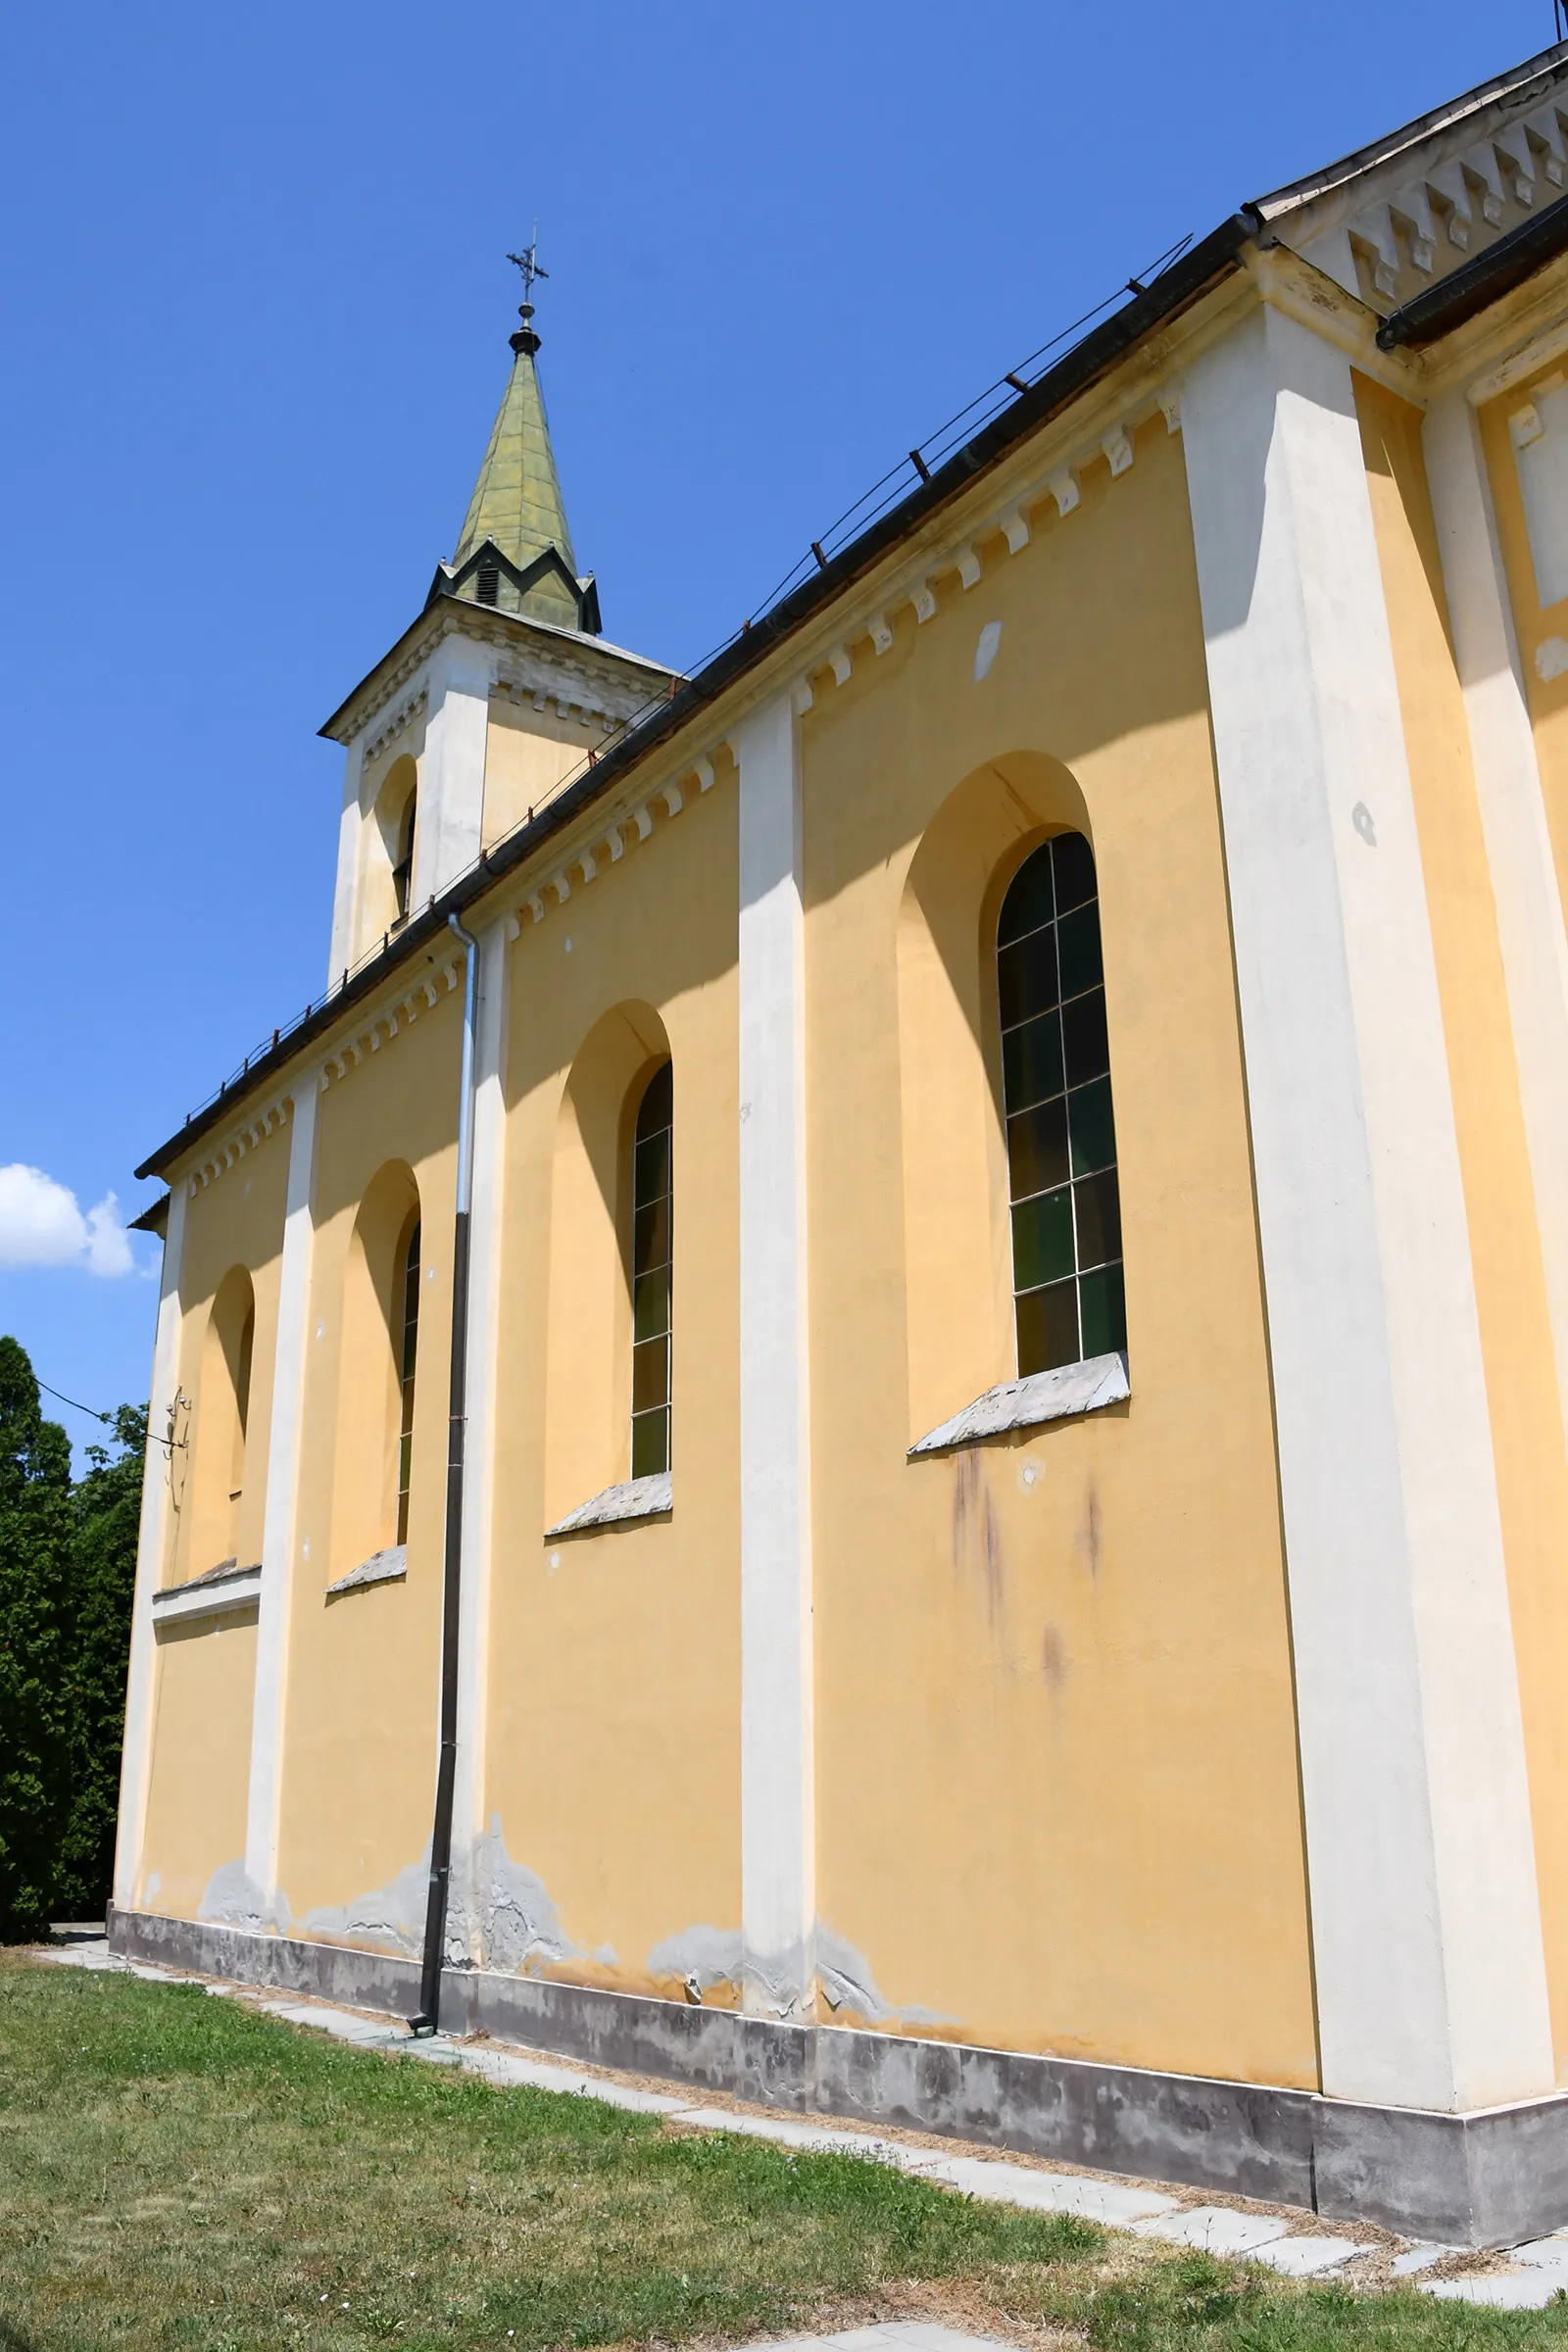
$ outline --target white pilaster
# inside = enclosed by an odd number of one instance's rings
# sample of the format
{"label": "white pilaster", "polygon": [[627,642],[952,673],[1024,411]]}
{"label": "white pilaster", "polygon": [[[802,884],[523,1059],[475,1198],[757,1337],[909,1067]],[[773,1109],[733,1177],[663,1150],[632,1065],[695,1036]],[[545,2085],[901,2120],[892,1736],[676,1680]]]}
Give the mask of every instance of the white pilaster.
{"label": "white pilaster", "polygon": [[362,837],[365,818],[360,804],[364,747],[363,738],[350,747],[346,756],[327,979],[329,985],[336,983],[345,969],[354,963],[360,880]]}
{"label": "white pilaster", "polygon": [[183,1248],[188,1192],[185,1178],[172,1184],[156,1327],[123,1729],[122,1779],[113,1897],[117,1909],[136,1908],[141,1889],[146,1814],[153,1742],[157,1660],[151,1597],[163,1579],[172,1477],[172,1453],[156,1441],[168,1437],[178,1373]]}
{"label": "white pilaster", "polygon": [[246,1875],[259,1909],[258,1924],[286,1932],[288,1921],[278,1886],[279,1847],[290,1615],[296,1569],[297,1495],[310,1331],[310,1297],[314,1249],[313,1194],[319,1072],[314,1067],[301,1075],[293,1095],[266,1489],[246,1840]]}
{"label": "white pilaster", "polygon": [[488,1675],[497,1429],[495,1396],[498,1372],[506,1128],[505,1085],[509,1008],[507,921],[503,918],[478,935],[472,1193],[469,1234],[469,1274],[462,1585],[459,1641],[458,1742],[453,1823],[453,1878],[448,1930],[449,1954],[456,1939],[464,1948],[459,1956],[482,1964],[482,1872],[476,1867],[485,1826]]}
{"label": "white pilaster", "polygon": [[1323,2087],[1332,2094],[1446,2111],[1549,2091],[1553,2071],[1523,1739],[1474,1289],[1435,964],[1378,555],[1348,361],[1304,328],[1269,311],[1254,314],[1196,363],[1181,399],[1227,860],[1272,1363],[1297,1690]]}
{"label": "white pilaster", "polygon": [[799,724],[787,692],[752,715],[731,739],[739,770],[740,1419],[742,1662],[742,1881],[744,2005],[751,2013],[786,2017],[807,2013],[814,1988],[814,1822],[812,1613],[805,1116],[805,972]]}
{"label": "white pilaster", "polygon": [[444,638],[432,659],[429,672],[428,714],[420,771],[411,912],[422,906],[478,857],[481,841],[491,665],[485,650],[457,635]]}
{"label": "white pilaster", "polygon": [[1454,389],[1431,405],[1424,425],[1425,456],[1443,564],[1455,659],[1465,704],[1477,794],[1495,906],[1555,1354],[1559,1403],[1568,1429],[1568,938],[1477,418],[1462,390]]}

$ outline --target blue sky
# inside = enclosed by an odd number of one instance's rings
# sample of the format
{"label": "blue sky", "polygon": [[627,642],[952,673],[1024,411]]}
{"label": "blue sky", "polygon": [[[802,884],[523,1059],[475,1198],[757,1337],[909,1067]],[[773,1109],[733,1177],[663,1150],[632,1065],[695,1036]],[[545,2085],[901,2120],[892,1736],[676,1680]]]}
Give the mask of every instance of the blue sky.
{"label": "blue sky", "polygon": [[0,375],[5,890],[15,941],[10,1015],[0,1032],[0,1326],[24,1340],[43,1380],[96,1406],[147,1395],[158,1248],[117,1228],[155,1195],[130,1172],[257,1040],[314,996],[324,975],[341,757],[315,729],[417,612],[437,559],[450,557],[508,366],[516,286],[503,257],[540,223],[542,369],[579,564],[596,569],[610,637],[681,665],[700,659],[899,454],[1178,238],[1549,43],[1550,5],[1321,5],[1310,18],[1207,5],[1065,11],[1000,0],[957,6],[646,6],[415,8],[400,0],[220,11],[175,0],[136,13],[90,3],[13,18],[0,95],[1,294],[8,361]]}

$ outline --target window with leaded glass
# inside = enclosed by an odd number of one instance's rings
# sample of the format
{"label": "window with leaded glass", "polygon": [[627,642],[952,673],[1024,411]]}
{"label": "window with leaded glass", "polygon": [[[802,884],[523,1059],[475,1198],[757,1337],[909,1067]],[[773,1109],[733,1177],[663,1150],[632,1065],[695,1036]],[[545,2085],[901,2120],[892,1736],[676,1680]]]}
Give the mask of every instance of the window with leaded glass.
{"label": "window with leaded glass", "polygon": [[408,1537],[420,1274],[420,1223],[415,1219],[401,1268],[400,1424],[396,1527],[396,1544],[405,1544]]}
{"label": "window with leaded glass", "polygon": [[633,1149],[632,1359],[631,1473],[634,1479],[665,1472],[671,1468],[670,1426],[672,1105],[672,1065],[666,1060],[648,1081],[637,1114]]}
{"label": "window with leaded glass", "polygon": [[1081,833],[1056,834],[1027,858],[1007,889],[999,919],[997,956],[1008,1163],[1017,1364],[1019,1377],[1126,1348],[1121,1234],[1096,874],[1092,849]]}

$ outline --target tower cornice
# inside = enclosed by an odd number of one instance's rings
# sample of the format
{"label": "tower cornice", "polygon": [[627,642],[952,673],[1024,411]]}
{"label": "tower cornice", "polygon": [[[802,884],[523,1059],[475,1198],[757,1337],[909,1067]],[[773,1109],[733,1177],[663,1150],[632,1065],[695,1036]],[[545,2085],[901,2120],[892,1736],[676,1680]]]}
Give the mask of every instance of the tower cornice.
{"label": "tower cornice", "polygon": [[632,709],[667,691],[682,673],[590,634],[492,606],[476,604],[437,586],[423,611],[319,728],[319,736],[349,747],[411,680],[446,637],[457,635],[505,655],[516,656],[603,686],[609,697],[605,707],[623,716]]}

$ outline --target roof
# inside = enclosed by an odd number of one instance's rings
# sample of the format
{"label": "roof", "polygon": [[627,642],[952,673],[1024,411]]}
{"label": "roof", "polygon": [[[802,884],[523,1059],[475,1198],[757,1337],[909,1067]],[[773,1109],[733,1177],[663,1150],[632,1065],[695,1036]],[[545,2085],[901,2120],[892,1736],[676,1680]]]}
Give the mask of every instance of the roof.
{"label": "roof", "polygon": [[[575,564],[535,360],[541,341],[530,325],[531,304],[521,307],[522,328],[512,336],[513,364],[454,557],[454,569],[461,571],[467,559],[489,541],[516,571],[524,570],[553,546],[569,577],[575,577]],[[546,572],[523,595],[519,610],[571,626],[579,622],[579,609],[562,582]]]}

